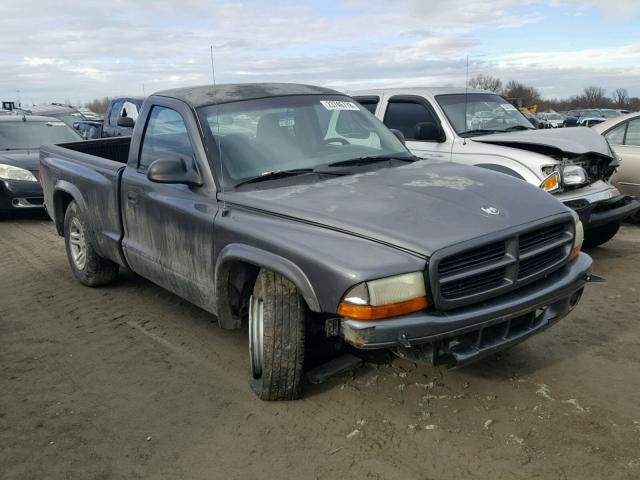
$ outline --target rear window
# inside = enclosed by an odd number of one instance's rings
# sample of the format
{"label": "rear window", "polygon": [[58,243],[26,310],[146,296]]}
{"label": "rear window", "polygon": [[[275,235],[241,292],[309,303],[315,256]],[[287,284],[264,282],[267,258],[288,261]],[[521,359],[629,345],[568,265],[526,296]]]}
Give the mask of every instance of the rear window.
{"label": "rear window", "polygon": [[43,145],[50,144],[58,144],[78,141],[83,139],[76,132],[62,121],[38,122],[29,121],[25,122],[20,121],[18,122],[0,122],[0,150],[27,149],[36,149]]}

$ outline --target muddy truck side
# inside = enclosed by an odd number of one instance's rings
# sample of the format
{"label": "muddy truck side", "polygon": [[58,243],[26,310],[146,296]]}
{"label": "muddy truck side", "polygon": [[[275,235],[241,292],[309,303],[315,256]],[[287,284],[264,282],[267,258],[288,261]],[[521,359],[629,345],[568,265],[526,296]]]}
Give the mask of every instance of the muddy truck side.
{"label": "muddy truck side", "polygon": [[[145,100],[132,136],[42,147],[41,175],[47,209],[59,234],[64,236],[71,271],[83,285],[98,286],[112,281],[123,266],[214,314],[223,329],[249,328],[249,386],[265,401],[300,398],[305,368],[305,342],[323,344],[327,337],[359,349],[390,349],[399,355],[434,364],[461,365],[517,343],[549,327],[569,313],[579,301],[590,274],[591,258],[580,251],[584,233],[577,215],[545,192],[515,179],[475,167],[420,159],[411,154],[397,135],[349,97],[330,89],[294,84],[243,84],[186,88],[160,92]],[[320,366],[326,375],[351,364],[347,355]],[[350,135],[335,138],[331,133],[336,122]]]}

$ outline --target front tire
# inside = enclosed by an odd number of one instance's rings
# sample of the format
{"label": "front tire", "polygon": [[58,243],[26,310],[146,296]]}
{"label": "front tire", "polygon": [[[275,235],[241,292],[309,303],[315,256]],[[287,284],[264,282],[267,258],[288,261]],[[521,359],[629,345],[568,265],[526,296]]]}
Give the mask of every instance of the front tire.
{"label": "front tire", "polygon": [[64,234],[66,251],[69,263],[74,276],[82,284],[93,287],[103,285],[112,282],[118,274],[119,265],[98,255],[93,247],[87,234],[87,227],[80,214],[77,204],[72,200],[67,209],[64,221]]}
{"label": "front tire", "polygon": [[603,244],[612,239],[618,231],[620,227],[620,221],[615,221],[587,230],[585,233],[585,237],[583,245],[586,248],[593,248]]}
{"label": "front tire", "polygon": [[286,278],[274,272],[263,269],[259,272],[250,300],[249,313],[250,387],[261,400],[277,401],[282,400],[294,400],[301,398],[304,369],[305,324],[306,314],[305,303],[294,285]]}

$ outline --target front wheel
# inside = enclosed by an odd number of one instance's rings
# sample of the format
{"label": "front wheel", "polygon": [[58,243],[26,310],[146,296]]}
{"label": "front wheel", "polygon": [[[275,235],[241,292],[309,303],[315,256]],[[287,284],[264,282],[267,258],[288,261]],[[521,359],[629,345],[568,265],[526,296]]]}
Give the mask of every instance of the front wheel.
{"label": "front wheel", "polygon": [[250,299],[249,314],[250,385],[255,394],[262,400],[294,400],[300,398],[302,391],[302,384],[304,369],[305,322],[306,315],[305,304],[294,285],[286,278],[274,272],[262,269],[259,273]]}
{"label": "front wheel", "polygon": [[78,282],[88,286],[98,286],[112,282],[118,275],[119,265],[98,255],[87,235],[87,228],[76,203],[72,200],[67,209],[64,221],[64,233],[66,252],[71,269]]}
{"label": "front wheel", "polygon": [[620,228],[620,221],[615,221],[594,228],[588,229],[585,233],[585,237],[583,245],[586,248],[593,248],[603,244],[612,239]]}

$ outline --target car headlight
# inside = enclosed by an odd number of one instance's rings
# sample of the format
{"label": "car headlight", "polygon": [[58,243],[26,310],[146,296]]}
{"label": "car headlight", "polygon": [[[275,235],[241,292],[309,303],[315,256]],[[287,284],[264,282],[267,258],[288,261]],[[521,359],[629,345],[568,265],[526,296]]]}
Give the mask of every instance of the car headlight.
{"label": "car headlight", "polygon": [[573,260],[577,257],[581,250],[584,239],[584,229],[582,223],[579,219],[575,218],[575,230],[573,246],[570,255],[569,260]]}
{"label": "car headlight", "polygon": [[570,186],[577,185],[581,185],[587,183],[588,179],[586,171],[582,167],[575,165],[564,166],[562,173],[562,181],[564,185]]}
{"label": "car headlight", "polygon": [[423,272],[414,272],[365,282],[352,287],[344,296],[336,312],[343,317],[359,320],[375,320],[393,317],[422,310],[428,307],[425,288],[425,281]]}
{"label": "car headlight", "polygon": [[559,172],[555,171],[549,175],[544,179],[539,187],[548,192],[552,193],[556,191],[560,188],[560,177]]}
{"label": "car headlight", "polygon": [[37,182],[36,178],[31,172],[27,170],[22,168],[4,164],[0,164],[0,178],[7,180],[15,180],[24,181]]}

